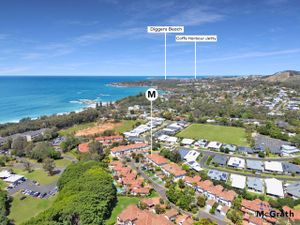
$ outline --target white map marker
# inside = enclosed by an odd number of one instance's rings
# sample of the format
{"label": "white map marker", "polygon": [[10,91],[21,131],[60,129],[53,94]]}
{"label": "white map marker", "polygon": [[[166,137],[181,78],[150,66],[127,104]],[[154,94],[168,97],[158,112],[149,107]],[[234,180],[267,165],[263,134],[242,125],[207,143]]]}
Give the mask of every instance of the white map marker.
{"label": "white map marker", "polygon": [[176,42],[194,42],[194,72],[195,80],[197,77],[197,63],[196,44],[198,42],[217,42],[217,35],[176,35]]}
{"label": "white map marker", "polygon": [[164,61],[165,65],[164,72],[165,79],[167,79],[167,47],[166,49],[167,43],[167,33],[184,33],[184,26],[148,26],[147,29],[148,33],[164,33],[165,40],[164,41],[164,55],[165,53]]}
{"label": "white map marker", "polygon": [[155,101],[158,97],[158,91],[156,90],[157,89],[152,88],[148,89],[145,93],[145,97],[150,101],[150,113],[151,123],[150,136],[151,150],[151,154],[152,156],[153,144],[153,101]]}

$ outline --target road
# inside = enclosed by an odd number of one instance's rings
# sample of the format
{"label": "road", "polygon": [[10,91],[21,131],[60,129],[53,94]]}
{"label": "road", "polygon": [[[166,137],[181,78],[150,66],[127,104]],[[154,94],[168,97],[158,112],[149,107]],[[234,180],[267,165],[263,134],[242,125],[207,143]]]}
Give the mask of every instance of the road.
{"label": "road", "polygon": [[212,156],[216,155],[220,155],[229,156],[227,157],[235,156],[240,158],[253,160],[264,161],[278,161],[282,162],[289,161],[296,158],[300,158],[300,155],[293,156],[289,157],[285,157],[269,158],[262,158],[250,156],[237,155],[239,156],[227,154],[225,153],[208,150],[202,149],[201,150],[192,148],[184,147],[185,149],[199,151],[197,152],[204,153],[206,154],[204,155],[212,155]]}
{"label": "road", "polygon": [[[132,161],[128,163],[130,167],[137,171],[144,179],[150,181],[152,186],[157,193],[158,191],[158,193],[162,199],[169,202],[166,196],[166,188],[163,186],[157,183],[153,180],[147,175],[138,167],[135,166],[134,161],[133,163]],[[221,225],[225,225],[230,224],[230,221],[227,220],[227,218],[225,222],[224,219],[200,209],[197,214],[197,217],[200,218],[208,218],[215,222],[216,222]],[[187,214],[191,216],[193,216],[193,214],[189,212],[185,211],[181,209],[177,206],[171,203],[170,203],[172,207],[177,209],[179,212]]]}
{"label": "road", "polygon": [[202,158],[199,163],[201,167],[202,168],[209,169],[213,169],[226,172],[228,173],[232,173],[242,175],[249,177],[262,178],[274,178],[274,177],[279,180],[286,181],[300,181],[300,177],[296,177],[290,176],[287,178],[282,178],[274,176],[272,173],[264,173],[264,175],[259,174],[255,174],[249,173],[245,174],[245,172],[237,170],[231,171],[230,172],[225,169],[224,169],[221,167],[210,168],[206,165],[206,161],[207,161],[209,156],[213,156],[213,154],[205,154]]}

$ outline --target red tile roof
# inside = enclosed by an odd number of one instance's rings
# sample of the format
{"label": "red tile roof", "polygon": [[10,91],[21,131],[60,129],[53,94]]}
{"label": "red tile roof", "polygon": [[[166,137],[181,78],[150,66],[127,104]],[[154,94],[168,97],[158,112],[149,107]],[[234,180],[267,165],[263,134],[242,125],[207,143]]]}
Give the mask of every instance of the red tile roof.
{"label": "red tile roof", "polygon": [[290,212],[291,212],[295,215],[293,217],[289,217],[290,219],[294,221],[296,220],[300,220],[300,209],[296,210],[291,208],[287,206],[283,206],[285,207],[282,207],[283,211],[285,211],[289,213]]}
{"label": "red tile roof", "polygon": [[181,214],[183,215],[179,215],[176,219],[176,224],[182,223],[192,217],[186,214]]}
{"label": "red tile roof", "polygon": [[170,218],[175,217],[179,214],[177,210],[172,208],[172,209],[169,210],[165,212],[164,217],[165,215],[168,219],[172,219]]}
{"label": "red tile roof", "polygon": [[156,197],[152,198],[146,198],[141,200],[141,202],[145,204],[149,207],[152,207],[156,205],[160,204],[160,197]]}
{"label": "red tile roof", "polygon": [[78,145],[78,149],[81,153],[85,153],[89,151],[89,143],[82,143]]}
{"label": "red tile roof", "polygon": [[132,150],[143,148],[147,147],[148,145],[145,143],[137,143],[135,144],[124,145],[116,147],[115,147],[111,149],[111,152],[115,153],[120,152]]}
{"label": "red tile roof", "polygon": [[197,184],[197,181],[198,183],[201,179],[201,177],[197,175],[197,176],[192,177],[188,176],[185,176],[183,180],[185,182],[191,184],[195,184],[193,183]]}
{"label": "red tile roof", "polygon": [[169,173],[175,176],[175,177],[182,176],[186,174],[186,171],[182,170],[177,164],[173,163],[168,163],[170,164],[167,164],[161,167]]}
{"label": "red tile roof", "polygon": [[219,194],[219,197],[223,198],[224,200],[232,202],[237,195],[236,192],[235,192],[231,190],[229,191],[224,191]]}
{"label": "red tile roof", "polygon": [[156,154],[151,154],[147,156],[147,158],[156,164],[159,165],[165,164],[169,162],[167,159],[160,155],[155,153]]}
{"label": "red tile roof", "polygon": [[263,201],[259,199],[251,200],[253,201],[249,200],[243,199],[241,203],[241,206],[247,209],[255,212],[258,211],[262,211],[269,212],[271,208],[269,203],[265,201]]}
{"label": "red tile roof", "polygon": [[121,222],[130,221],[136,225],[174,225],[172,222],[167,219],[162,215],[157,215],[146,210],[142,210],[140,209],[135,205],[130,205],[118,216],[118,220]]}

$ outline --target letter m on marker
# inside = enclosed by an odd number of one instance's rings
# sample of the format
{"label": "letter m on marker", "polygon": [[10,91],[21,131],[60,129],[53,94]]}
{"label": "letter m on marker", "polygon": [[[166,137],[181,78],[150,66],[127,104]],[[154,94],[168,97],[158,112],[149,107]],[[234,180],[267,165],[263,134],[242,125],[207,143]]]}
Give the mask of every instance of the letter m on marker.
{"label": "letter m on marker", "polygon": [[256,211],[256,216],[262,218],[264,218],[265,214],[264,211]]}
{"label": "letter m on marker", "polygon": [[152,91],[148,91],[147,95],[148,93],[148,98],[155,98],[156,96],[156,92],[154,91],[150,92]]}

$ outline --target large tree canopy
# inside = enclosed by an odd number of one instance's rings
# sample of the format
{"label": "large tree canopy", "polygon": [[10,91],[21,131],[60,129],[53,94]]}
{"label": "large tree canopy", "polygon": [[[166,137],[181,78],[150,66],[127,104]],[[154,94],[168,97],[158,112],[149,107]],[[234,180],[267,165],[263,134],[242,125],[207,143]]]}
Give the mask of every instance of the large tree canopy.
{"label": "large tree canopy", "polygon": [[116,202],[116,189],[113,184],[113,180],[110,174],[102,167],[100,163],[90,161],[88,162],[82,162],[75,164],[69,166],[59,180],[59,187],[60,191],[58,196],[52,207],[26,223],[26,225],[48,225],[65,225],[88,224],[104,224],[105,219],[109,218],[112,209]]}

